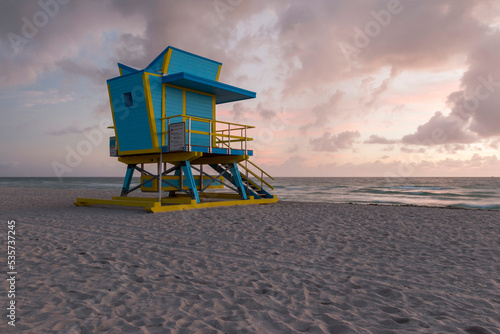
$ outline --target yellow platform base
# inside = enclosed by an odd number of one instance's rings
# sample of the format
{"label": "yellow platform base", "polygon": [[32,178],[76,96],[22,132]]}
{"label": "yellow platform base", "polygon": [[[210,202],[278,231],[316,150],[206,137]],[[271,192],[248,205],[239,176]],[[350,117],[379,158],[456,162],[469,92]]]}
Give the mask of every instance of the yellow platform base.
{"label": "yellow platform base", "polygon": [[208,201],[199,203],[187,196],[171,197],[162,197],[161,203],[158,198],[132,197],[112,197],[112,199],[101,199],[79,198],[73,203],[77,206],[102,205],[114,205],[134,207],[141,207],[152,213],[161,212],[207,208],[227,206],[249,205],[256,204],[269,204],[279,202],[277,197],[262,199],[255,199],[251,197],[247,200],[241,200],[237,194],[215,193],[203,193],[199,197],[217,199],[216,201]]}

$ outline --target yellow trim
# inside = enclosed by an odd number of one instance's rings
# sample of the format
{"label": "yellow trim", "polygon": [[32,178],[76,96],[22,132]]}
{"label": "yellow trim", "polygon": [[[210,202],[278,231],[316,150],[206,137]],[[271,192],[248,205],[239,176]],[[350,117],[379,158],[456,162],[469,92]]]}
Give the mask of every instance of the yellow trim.
{"label": "yellow trim", "polygon": [[216,118],[216,101],[215,94],[212,98],[212,119],[215,120]]}
{"label": "yellow trim", "polygon": [[[153,163],[159,163],[160,154],[146,154],[148,155],[143,155],[123,156],[118,158],[118,161],[127,164]],[[192,160],[203,156],[203,152],[177,152],[173,153],[163,154],[163,162],[172,163],[182,161]],[[156,152],[147,152],[150,153],[159,153],[159,150],[156,150]]]}
{"label": "yellow trim", "polygon": [[162,77],[162,75],[156,73],[146,72],[148,75],[154,75],[152,76]]}
{"label": "yellow trim", "polygon": [[191,165],[199,165],[204,164],[202,165],[211,164],[218,164],[237,163],[245,160],[249,158],[249,156],[247,155],[232,155],[230,156],[224,155],[220,156],[214,156],[210,157],[204,156],[201,157],[191,161]]}
{"label": "yellow trim", "polygon": [[151,149],[133,150],[124,151],[120,151],[119,154],[120,156],[125,155],[138,155],[143,154],[160,153],[159,148],[151,148]]}
{"label": "yellow trim", "polygon": [[[267,176],[273,180],[276,180],[273,177],[259,167],[254,163],[248,159],[247,158],[248,162],[248,163],[249,163],[260,171]],[[240,165],[244,168],[247,168],[242,165]]]}
{"label": "yellow trim", "polygon": [[[212,114],[212,118],[214,121],[212,124],[212,147],[215,147],[215,141],[216,125],[216,121],[215,123],[216,117],[216,100],[215,96],[213,96],[212,101],[212,107],[213,109]],[[219,72],[220,70],[220,65],[219,67]]]}
{"label": "yellow trim", "polygon": [[81,198],[77,198],[77,200],[73,203],[77,206],[99,205],[119,205],[137,207],[142,207],[147,210],[156,204],[153,202],[141,201],[127,200],[129,201],[123,200],[113,200],[99,199]]}
{"label": "yellow trim", "polygon": [[154,111],[151,94],[149,78],[149,73],[143,73],[144,91],[149,121],[150,128],[150,132],[151,136],[153,149],[159,148],[158,136],[157,135],[156,124],[154,116]]}
{"label": "yellow trim", "polygon": [[216,81],[219,81],[219,78],[221,70],[222,65],[219,65],[218,72],[217,71]]}
{"label": "yellow trim", "polygon": [[[162,197],[162,203],[165,204],[192,204],[196,203],[196,200],[194,200],[189,197],[182,197],[179,196],[175,197]],[[153,203],[158,201],[158,198],[133,197],[129,197],[113,196],[112,199],[115,200],[145,202],[149,202]],[[238,196],[240,195],[235,195]]]}
{"label": "yellow trim", "polygon": [[118,65],[119,68],[120,76],[123,76],[122,68],[119,66]]}
{"label": "yellow trim", "polygon": [[113,126],[115,135],[117,149],[118,155],[120,155],[119,144],[117,132],[116,127],[115,116],[114,111],[111,94],[110,89],[110,85],[108,84],[107,83],[108,91],[109,98],[111,110],[113,122]]}
{"label": "yellow trim", "polygon": [[187,90],[183,89],[183,114],[185,117],[186,113],[186,91]]}
{"label": "yellow trim", "polygon": [[[168,119],[180,117],[189,117],[193,120],[202,121],[207,122],[207,123],[211,121],[214,122],[225,124],[233,125],[238,126],[245,127],[248,129],[252,129],[256,127],[254,126],[246,125],[237,123],[233,123],[224,121],[212,120],[211,119],[194,116],[186,116],[179,114],[180,115],[175,115],[166,117],[165,119]],[[222,131],[224,130],[220,130],[218,131]],[[232,129],[231,129],[232,131],[234,130]]]}
{"label": "yellow trim", "polygon": [[[141,175],[141,183],[147,181],[152,180],[152,185],[149,187],[141,186],[141,192],[158,192],[158,183],[159,185],[158,179],[153,176],[147,175]],[[211,185],[206,189],[223,189],[224,187],[223,183],[223,178],[224,177],[220,176],[216,178],[220,184]],[[175,176],[164,175],[161,179],[165,181],[174,180],[179,180],[179,176]],[[162,185],[162,191],[174,191],[179,189],[174,187],[166,185]],[[189,187],[185,184],[186,177],[183,177],[183,189],[188,191]],[[207,176],[203,176],[203,181],[207,183],[213,179]],[[199,175],[193,175],[195,182],[201,180]],[[201,190],[199,183],[196,187],[198,191]]]}
{"label": "yellow trim", "polygon": [[101,199],[77,198],[74,204],[77,206],[84,206],[96,204],[99,205],[117,205],[138,207],[142,207],[147,211],[156,213],[157,212],[161,212],[207,208],[230,206],[262,204],[269,204],[278,202],[278,198],[274,195],[273,198],[256,199],[250,195],[248,200],[237,200],[219,201],[200,203],[196,203],[193,199],[190,204],[182,204],[162,205],[163,201],[167,203],[170,201],[164,197],[160,203],[157,199],[151,199],[150,201],[144,200],[139,200],[132,198],[128,200],[124,199]]}
{"label": "yellow trim", "polygon": [[[238,165],[253,176],[258,180],[260,181],[273,190],[275,189],[267,182],[262,178],[246,167],[243,164],[239,163],[238,164]],[[240,176],[244,179],[246,179],[246,175],[244,174],[243,174]],[[256,186],[256,185],[252,180],[248,179],[248,180]]]}
{"label": "yellow trim", "polygon": [[164,57],[162,67],[162,72],[163,74],[167,74],[171,58],[172,53],[172,49],[169,49]]}
{"label": "yellow trim", "polygon": [[161,133],[161,138],[162,146],[165,146],[166,143],[165,142],[166,139],[164,134],[167,129],[165,128],[165,124],[166,110],[165,103],[166,105],[166,90],[165,85],[162,85],[162,118],[161,123],[162,121],[161,127],[162,135]]}

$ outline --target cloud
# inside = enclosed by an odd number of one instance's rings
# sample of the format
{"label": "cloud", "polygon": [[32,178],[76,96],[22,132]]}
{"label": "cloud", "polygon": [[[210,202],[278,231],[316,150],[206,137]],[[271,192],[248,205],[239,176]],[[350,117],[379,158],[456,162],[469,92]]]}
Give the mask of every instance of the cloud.
{"label": "cloud", "polygon": [[[474,15],[478,7],[484,4],[489,4],[487,0],[478,1],[458,0],[424,1],[402,1],[400,14],[391,16],[389,23],[380,24],[373,15],[387,9],[388,1],[384,0],[371,1],[368,7],[365,1],[341,1],[317,0],[314,6],[302,1],[290,1],[290,6],[283,6],[286,10],[277,12],[284,62],[289,65],[289,74],[285,88],[287,94],[296,94],[308,89],[316,89],[335,80],[339,80],[376,72],[383,67],[395,68],[400,71],[430,68],[436,68],[445,64],[458,53],[467,51],[486,30]],[[340,46],[342,42],[360,50],[355,60],[346,57]],[[366,32],[369,28],[378,25],[379,29],[378,33],[371,37]],[[379,88],[381,93],[390,82],[389,78],[386,83]],[[337,43],[329,43],[325,41],[337,41]],[[295,62],[301,66],[292,66]],[[363,43],[356,43],[364,38]]]}
{"label": "cloud", "polygon": [[370,110],[379,107],[377,105],[382,94],[387,91],[394,80],[401,72],[393,67],[388,78],[384,79],[381,84],[377,87],[371,87],[374,80],[372,77],[367,78],[363,80],[361,85],[362,95],[360,99],[363,109]]}
{"label": "cloud", "polygon": [[402,138],[402,142],[405,144],[422,145],[430,146],[454,143],[471,143],[477,140],[477,137],[467,129],[467,122],[459,118],[452,116],[446,116],[441,112],[436,112],[432,118],[425,124],[418,126],[417,130],[414,134],[407,135]]}
{"label": "cloud", "polygon": [[82,134],[97,128],[100,126],[98,125],[83,128],[77,125],[73,124],[59,130],[55,130],[49,131],[47,133],[48,135],[57,136],[65,135],[70,134]]}
{"label": "cloud", "polygon": [[336,135],[333,135],[329,132],[325,132],[321,137],[317,138],[310,139],[310,143],[312,146],[314,151],[320,151],[335,152],[340,150],[352,148],[356,141],[362,135],[357,131],[346,131]]}
{"label": "cloud", "polygon": [[388,139],[384,137],[376,135],[371,135],[369,139],[365,141],[364,140],[364,144],[384,144],[388,145],[390,144],[394,144],[398,142],[398,140],[394,140]]}
{"label": "cloud", "polygon": [[15,168],[21,164],[17,161],[8,161],[6,162],[0,162],[0,170],[6,170]]}
{"label": "cloud", "polygon": [[330,119],[334,116],[338,115],[338,107],[345,93],[339,90],[338,90],[333,94],[332,94],[327,102],[319,104],[312,108],[312,114],[314,117],[314,121],[308,123],[300,127],[300,130],[306,133],[311,128],[321,128],[328,125]]}
{"label": "cloud", "polygon": [[415,133],[403,137],[402,142],[409,144],[429,145],[452,144],[466,144],[476,142],[484,138],[500,136],[500,86],[500,65],[497,60],[500,56],[500,31],[483,36],[474,50],[470,52],[468,59],[469,67],[461,79],[461,90],[453,92],[447,97],[447,103],[451,110],[449,114],[445,115],[441,112],[436,112],[428,122],[420,125]]}
{"label": "cloud", "polygon": [[400,150],[401,152],[406,153],[420,153],[422,154],[426,152],[427,151],[423,148],[417,149],[413,149],[405,147],[401,147]]}
{"label": "cloud", "polygon": [[28,108],[41,105],[50,105],[63,103],[68,102],[74,100],[74,94],[63,94],[54,89],[47,91],[24,91],[22,95],[22,99],[25,100],[24,106]]}
{"label": "cloud", "polygon": [[422,160],[415,163],[403,161],[380,161],[387,160],[383,157],[379,160],[371,161],[363,163],[334,163],[311,166],[306,165],[307,157],[298,155],[291,157],[283,163],[278,165],[271,165],[267,164],[262,166],[265,170],[276,176],[298,176],[302,175],[317,176],[342,177],[354,176],[358,177],[362,176],[367,177],[387,177],[389,182],[390,177],[428,177],[432,176],[449,177],[457,177],[471,175],[488,177],[493,176],[499,177],[498,171],[500,170],[500,159],[494,155],[486,156],[475,154],[468,159],[451,159],[449,158],[436,161],[432,160]]}
{"label": "cloud", "polygon": [[[126,32],[136,29],[138,25],[142,24],[131,18],[125,20],[112,9],[110,1],[86,3],[72,1],[65,5],[60,5],[49,10],[43,8],[38,1],[19,0],[14,7],[10,2],[2,2],[0,9],[4,18],[0,24],[0,61],[3,65],[0,69],[0,87],[9,87],[33,83],[45,73],[56,71],[59,67],[61,62],[70,61],[76,62],[80,59],[86,58],[96,60],[95,55],[91,55],[87,50],[103,50],[107,42],[103,33],[112,30]],[[116,58],[111,54],[100,54],[101,59]],[[93,64],[88,71],[94,71],[98,64]],[[44,17],[48,19],[40,21]]]}
{"label": "cloud", "polygon": [[288,149],[287,150],[286,152],[290,154],[294,154],[298,152],[300,148],[298,144],[296,144],[294,145]]}

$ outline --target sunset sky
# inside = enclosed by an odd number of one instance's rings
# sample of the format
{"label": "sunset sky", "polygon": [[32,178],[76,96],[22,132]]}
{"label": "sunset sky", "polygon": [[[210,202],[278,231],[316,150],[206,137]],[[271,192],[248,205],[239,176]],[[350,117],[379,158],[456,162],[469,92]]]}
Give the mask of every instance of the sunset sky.
{"label": "sunset sky", "polygon": [[219,81],[257,92],[257,99],[219,105],[217,109],[218,120],[254,125],[253,161],[275,176],[500,176],[500,2],[493,0],[317,0],[301,1],[297,0],[121,1],[41,0],[37,1],[1,1],[0,6],[0,111],[0,176],[56,176],[54,165],[62,164],[67,167],[63,176],[123,176],[126,167],[108,154],[108,138],[113,132],[101,130],[111,119],[106,80],[119,75],[117,62],[143,69],[169,45],[224,63]]}

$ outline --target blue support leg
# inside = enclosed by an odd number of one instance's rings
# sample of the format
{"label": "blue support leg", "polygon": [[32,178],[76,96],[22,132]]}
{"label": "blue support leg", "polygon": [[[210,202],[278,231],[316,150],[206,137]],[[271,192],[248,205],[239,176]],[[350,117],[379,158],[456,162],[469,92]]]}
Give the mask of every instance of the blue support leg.
{"label": "blue support leg", "polygon": [[247,200],[248,199],[246,193],[245,186],[241,178],[237,164],[238,163],[232,163],[230,169],[231,173],[233,176],[233,181],[235,186],[236,186],[240,193],[240,195],[243,200]]}
{"label": "blue support leg", "polygon": [[186,184],[188,187],[190,191],[191,195],[192,198],[196,200],[197,203],[201,203],[196,185],[192,171],[191,166],[189,161],[182,161],[181,165],[185,179]]}
{"label": "blue support leg", "polygon": [[[230,165],[229,169],[231,173],[224,171],[221,175],[228,181],[233,184],[237,188],[240,195],[241,199],[246,200],[248,199],[246,192],[246,189],[243,183],[236,163]],[[213,169],[219,173],[222,171],[222,167],[217,164],[209,164]],[[260,196],[256,193],[249,189],[249,194],[253,196],[257,199],[260,199]]]}
{"label": "blue support leg", "polygon": [[127,169],[123,185],[122,189],[121,196],[127,196],[130,186],[134,171],[135,171],[136,164],[129,164],[128,166],[127,164]]}

